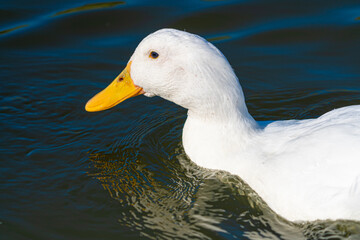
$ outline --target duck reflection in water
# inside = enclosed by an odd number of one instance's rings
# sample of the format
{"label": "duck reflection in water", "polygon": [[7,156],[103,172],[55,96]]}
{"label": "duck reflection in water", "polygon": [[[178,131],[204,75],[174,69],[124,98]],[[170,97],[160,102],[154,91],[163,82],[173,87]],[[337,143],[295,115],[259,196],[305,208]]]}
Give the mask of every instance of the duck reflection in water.
{"label": "duck reflection in water", "polygon": [[[166,160],[166,156],[150,156],[158,161],[155,169],[153,163],[147,163],[148,156],[143,156],[131,148],[121,147],[110,153],[102,152],[90,153],[90,159],[94,167],[89,175],[97,179],[112,198],[120,202],[119,216],[118,223],[139,231],[145,236],[155,236],[160,232],[168,236],[217,237],[219,233],[223,235],[247,235],[259,238],[256,225],[268,230],[270,235],[279,235],[267,223],[264,216],[276,218],[269,208],[265,206],[254,192],[238,177],[225,172],[202,169],[191,162],[186,156],[182,148],[179,145],[174,154]],[[236,229],[228,229],[229,222],[235,225]],[[244,219],[251,219],[251,221],[242,222]],[[246,229],[253,229],[248,232],[242,232]]]}

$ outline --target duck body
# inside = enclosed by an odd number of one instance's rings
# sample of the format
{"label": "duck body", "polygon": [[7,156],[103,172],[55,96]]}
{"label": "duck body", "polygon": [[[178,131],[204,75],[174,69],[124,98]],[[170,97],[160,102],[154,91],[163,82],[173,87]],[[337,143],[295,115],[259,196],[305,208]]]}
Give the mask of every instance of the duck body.
{"label": "duck body", "polygon": [[351,106],[334,110],[316,119],[275,121],[264,128],[255,125],[251,131],[247,128],[234,129],[234,124],[229,123],[222,126],[217,122],[205,122],[188,115],[183,132],[183,142],[184,148],[189,157],[198,165],[212,169],[222,169],[239,176],[250,185],[275,212],[291,221],[310,221],[320,219],[343,219],[360,220],[360,158],[359,154],[360,140],[360,106]]}
{"label": "duck body", "polygon": [[130,97],[142,94],[149,97],[159,96],[188,109],[188,116],[183,129],[183,145],[186,153],[192,161],[205,168],[224,170],[241,177],[276,213],[291,221],[310,221],[320,219],[346,219],[360,221],[360,106],[350,106],[331,111],[316,119],[276,121],[262,127],[252,118],[247,109],[242,89],[236,76],[227,60],[217,48],[199,36],[174,29],[163,29],[149,35],[137,47],[126,68],[108,87],[89,101],[86,106],[87,111],[97,111],[109,108]]}

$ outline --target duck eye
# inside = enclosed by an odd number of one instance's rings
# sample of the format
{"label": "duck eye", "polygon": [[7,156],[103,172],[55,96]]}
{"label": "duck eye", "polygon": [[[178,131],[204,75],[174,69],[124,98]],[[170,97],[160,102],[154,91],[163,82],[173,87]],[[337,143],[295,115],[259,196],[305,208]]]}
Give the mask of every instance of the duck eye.
{"label": "duck eye", "polygon": [[153,51],[152,50],[149,56],[150,57],[154,59],[158,58],[159,54],[157,52]]}

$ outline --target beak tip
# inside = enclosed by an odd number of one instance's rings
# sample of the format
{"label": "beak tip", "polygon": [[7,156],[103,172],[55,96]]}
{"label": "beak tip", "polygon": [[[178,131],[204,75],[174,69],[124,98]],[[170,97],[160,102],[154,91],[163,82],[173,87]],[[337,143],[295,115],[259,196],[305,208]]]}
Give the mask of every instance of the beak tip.
{"label": "beak tip", "polygon": [[88,112],[94,112],[93,108],[91,106],[91,102],[90,104],[91,100],[91,99],[86,103],[85,108],[85,110]]}

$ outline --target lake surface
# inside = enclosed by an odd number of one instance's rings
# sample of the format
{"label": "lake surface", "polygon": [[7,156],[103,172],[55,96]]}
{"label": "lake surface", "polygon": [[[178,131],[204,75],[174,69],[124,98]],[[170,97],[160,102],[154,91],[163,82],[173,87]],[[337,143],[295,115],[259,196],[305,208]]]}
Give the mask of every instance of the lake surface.
{"label": "lake surface", "polygon": [[100,0],[74,1],[37,1],[13,0],[0,3],[0,125],[1,129],[0,156],[0,239],[174,239],[360,239],[360,223],[348,221],[319,221],[307,223],[294,223],[286,221],[272,212],[240,178],[221,171],[210,171],[197,166],[186,157],[181,142],[182,127],[186,117],[186,110],[158,97],[148,98],[141,96],[130,99],[112,109],[97,113],[88,113],[83,110],[87,100],[110,83],[122,70],[140,40],[150,33],[164,27],[176,28],[198,34],[213,42],[226,56],[236,72],[244,91],[250,113],[259,121],[270,121],[282,119],[302,119],[316,117],[335,108],[360,103],[360,1],[249,1],[124,1],[104,2]]}

